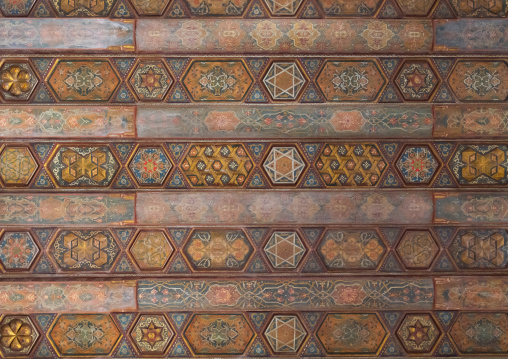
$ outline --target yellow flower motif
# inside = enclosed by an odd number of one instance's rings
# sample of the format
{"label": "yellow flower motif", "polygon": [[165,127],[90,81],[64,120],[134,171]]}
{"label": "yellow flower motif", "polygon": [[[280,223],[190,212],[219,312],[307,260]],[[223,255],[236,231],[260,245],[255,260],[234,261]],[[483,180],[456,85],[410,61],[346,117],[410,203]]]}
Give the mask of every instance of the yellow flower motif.
{"label": "yellow flower motif", "polygon": [[24,92],[28,92],[31,86],[30,84],[31,76],[29,73],[18,66],[11,66],[6,70],[1,73],[1,86],[3,90],[13,96],[20,96]]}
{"label": "yellow flower motif", "polygon": [[5,324],[0,327],[0,339],[1,345],[15,352],[18,352],[28,347],[32,344],[32,329],[30,325],[23,323],[23,321],[19,319],[12,319],[9,323]]}

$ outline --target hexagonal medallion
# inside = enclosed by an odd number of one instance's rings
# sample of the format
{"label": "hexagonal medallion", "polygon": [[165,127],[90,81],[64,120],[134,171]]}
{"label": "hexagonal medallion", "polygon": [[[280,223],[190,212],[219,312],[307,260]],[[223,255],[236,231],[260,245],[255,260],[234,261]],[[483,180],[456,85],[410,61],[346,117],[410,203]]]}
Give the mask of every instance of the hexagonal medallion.
{"label": "hexagonal medallion", "polygon": [[248,239],[242,230],[232,230],[210,229],[208,230],[194,230],[189,240],[184,248],[183,252],[195,270],[225,270],[234,271],[243,270],[254,250]]}
{"label": "hexagonal medallion", "polygon": [[276,231],[271,236],[264,248],[264,250],[272,266],[276,269],[292,269],[296,268],[302,259],[306,252],[306,249],[301,240],[297,232],[289,232]]}
{"label": "hexagonal medallion", "polygon": [[54,345],[56,349],[61,356],[90,356],[95,357],[108,356],[120,338],[122,334],[109,314],[64,314],[59,316],[54,324],[48,333],[48,337]]}
{"label": "hexagonal medallion", "polygon": [[90,59],[88,60],[59,60],[54,68],[49,75],[47,82],[49,86],[56,96],[61,101],[108,101],[116,90],[121,80],[107,59]]}
{"label": "hexagonal medallion", "polygon": [[253,83],[253,78],[249,71],[241,60],[231,59],[227,60],[217,60],[213,61],[201,60],[194,60],[183,77],[182,83],[191,96],[194,101],[213,101],[217,102],[224,101],[242,101],[246,95]]}
{"label": "hexagonal medallion", "polygon": [[147,101],[151,100],[160,101],[165,97],[173,81],[166,67],[162,61],[143,61],[145,60],[139,62],[129,80],[130,85],[132,86],[139,99]]}
{"label": "hexagonal medallion", "polygon": [[332,17],[343,17],[347,16],[358,17],[370,17],[374,16],[381,3],[385,2],[382,0],[371,0],[367,2],[364,0],[349,0],[345,1],[341,0],[317,0],[326,15]]}
{"label": "hexagonal medallion", "polygon": [[38,83],[38,79],[28,62],[6,61],[0,68],[0,92],[6,100],[21,101],[28,101]]}
{"label": "hexagonal medallion", "polygon": [[404,180],[408,184],[412,184],[416,185],[423,184],[429,184],[437,171],[439,163],[432,151],[428,146],[406,146],[404,149],[400,157],[396,163],[396,167],[400,172]]}
{"label": "hexagonal medallion", "polygon": [[263,164],[263,166],[273,184],[296,184],[305,167],[305,163],[296,147],[290,146],[286,147],[272,147],[266,159]]}
{"label": "hexagonal medallion", "polygon": [[342,61],[332,60],[327,60],[324,66],[317,77],[316,83],[325,96],[327,100],[335,102],[354,101],[368,102],[375,101],[385,86],[387,81],[375,61],[371,60]]}
{"label": "hexagonal medallion", "polygon": [[52,0],[52,2],[60,17],[107,17],[110,12],[112,7],[115,2],[114,0],[85,1],[78,1]]}
{"label": "hexagonal medallion", "polygon": [[[506,185],[508,182],[508,146],[500,144],[462,145],[461,143],[457,148],[450,161],[449,165],[452,172],[459,184],[464,185]],[[486,125],[495,126],[487,120]]]}
{"label": "hexagonal medallion", "polygon": [[434,4],[437,0],[396,0],[401,8],[404,14],[408,16],[423,16],[427,15]]}
{"label": "hexagonal medallion", "polygon": [[138,184],[142,186],[147,185],[162,185],[167,176],[172,168],[172,164],[168,156],[162,147],[139,147],[136,151],[128,166]]}
{"label": "hexagonal medallion", "polygon": [[12,316],[5,316],[0,324],[0,350],[6,357],[15,356],[28,356],[35,344],[39,336],[38,331],[31,320],[28,316]]}
{"label": "hexagonal medallion", "polygon": [[0,240],[0,262],[7,271],[16,270],[23,270],[25,271],[29,270],[32,264],[39,253],[39,249],[29,232],[4,232]]}
{"label": "hexagonal medallion", "polygon": [[264,77],[263,82],[265,85],[273,100],[296,100],[306,82],[306,80],[299,68],[296,62],[274,62]]}
{"label": "hexagonal medallion", "polygon": [[0,0],[0,10],[6,17],[23,16],[27,16],[32,8],[36,0],[25,0],[21,1],[15,0]]}
{"label": "hexagonal medallion", "polygon": [[402,94],[405,100],[410,101],[424,101],[429,100],[439,83],[439,79],[429,63],[426,61],[406,61],[403,65],[395,80],[395,82]]}
{"label": "hexagonal medallion", "polygon": [[349,355],[376,355],[379,351],[388,334],[376,314],[370,313],[357,314],[341,313],[332,313],[327,315],[317,332],[317,336],[328,354]]}
{"label": "hexagonal medallion", "polygon": [[132,330],[130,334],[137,348],[141,354],[156,355],[158,354],[163,355],[167,349],[172,338],[173,338],[174,334],[165,316],[163,315],[142,314],[139,318]]}
{"label": "hexagonal medallion", "polygon": [[138,234],[131,247],[130,251],[140,269],[145,270],[160,270],[164,268],[174,250],[167,237],[163,231],[157,230],[151,231],[142,231]]}
{"label": "hexagonal medallion", "polygon": [[208,355],[212,354],[239,355],[243,354],[254,337],[254,333],[248,322],[244,316],[240,314],[195,314],[192,318],[189,324],[183,334],[187,340],[193,352],[197,355]]}
{"label": "hexagonal medallion", "polygon": [[215,0],[206,2],[193,0],[185,0],[185,2],[189,8],[192,15],[197,16],[241,16],[249,4],[251,0],[237,0],[233,1],[229,0]]}
{"label": "hexagonal medallion", "polygon": [[411,353],[427,353],[431,351],[436,343],[440,335],[440,331],[430,314],[407,314],[397,332],[398,337],[406,350]]}
{"label": "hexagonal medallion", "polygon": [[307,334],[307,332],[299,319],[296,315],[275,315],[272,319],[264,333],[265,336],[273,351],[277,353],[296,353],[300,348]]}
{"label": "hexagonal medallion", "polygon": [[29,148],[22,146],[17,147],[7,147],[0,153],[0,177],[4,184],[8,186],[10,185],[15,186],[27,186],[37,169],[38,165]]}
{"label": "hexagonal medallion", "polygon": [[274,16],[290,16],[295,15],[303,1],[304,0],[264,0],[264,1],[270,12]]}
{"label": "hexagonal medallion", "polygon": [[328,270],[345,270],[376,269],[383,257],[386,251],[386,247],[375,230],[328,230],[317,249],[319,255]]}
{"label": "hexagonal medallion", "polygon": [[439,248],[429,231],[425,230],[411,230],[404,233],[404,234],[399,244],[397,245],[396,250],[400,257],[405,267],[409,269],[424,269],[429,268],[433,261],[439,251]]}
{"label": "hexagonal medallion", "polygon": [[108,146],[60,146],[49,162],[48,168],[58,184],[63,187],[106,187],[111,183],[120,166],[118,162]]}
{"label": "hexagonal medallion", "polygon": [[138,14],[142,16],[153,15],[157,16],[158,15],[162,15],[168,4],[170,0],[152,0],[148,1],[140,0],[131,0],[131,1],[135,8]]}

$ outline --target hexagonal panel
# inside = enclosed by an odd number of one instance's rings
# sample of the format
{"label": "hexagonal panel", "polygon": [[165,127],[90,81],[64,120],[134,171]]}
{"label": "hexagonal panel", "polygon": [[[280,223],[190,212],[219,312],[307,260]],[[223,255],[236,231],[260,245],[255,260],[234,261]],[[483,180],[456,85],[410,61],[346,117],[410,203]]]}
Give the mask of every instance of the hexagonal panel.
{"label": "hexagonal panel", "polygon": [[154,355],[163,355],[167,349],[172,338],[173,338],[174,334],[165,316],[163,315],[157,315],[145,314],[140,316],[130,334],[138,350],[141,354]]}
{"label": "hexagonal panel", "polygon": [[192,318],[183,334],[187,340],[193,352],[198,355],[213,355],[217,354],[238,355],[243,354],[254,337],[254,333],[248,322],[244,316],[240,314],[195,314]]}
{"label": "hexagonal panel", "polygon": [[427,353],[431,351],[436,343],[440,335],[440,331],[437,326],[434,320],[430,314],[407,314],[397,332],[398,337],[406,350],[411,353]]}
{"label": "hexagonal panel", "polygon": [[254,166],[253,162],[245,148],[242,144],[231,143],[217,144],[195,144],[191,146],[186,154],[181,166],[184,173],[192,187],[202,187],[215,186],[222,187],[243,186]]}
{"label": "hexagonal panel", "polygon": [[142,0],[131,0],[131,1],[139,15],[143,16],[152,15],[162,15],[168,4],[170,0],[152,0],[148,1]]}
{"label": "hexagonal panel", "polygon": [[501,102],[508,100],[508,81],[504,80],[508,77],[508,67],[505,61],[471,61],[463,60],[457,62],[448,79],[449,86],[459,101],[476,101]]}
{"label": "hexagonal panel", "polygon": [[233,101],[242,101],[253,84],[253,78],[243,61],[236,59],[231,59],[227,60],[217,60],[213,61],[203,60],[194,60],[183,77],[182,83],[194,101],[206,101],[219,102],[224,101],[228,102]]}
{"label": "hexagonal panel", "polygon": [[428,146],[406,146],[404,149],[400,157],[396,163],[396,167],[400,172],[406,184],[414,185],[425,184],[429,184],[437,171],[439,163],[432,151]]}
{"label": "hexagonal panel", "polygon": [[396,0],[401,8],[405,15],[410,16],[423,16],[427,15],[434,4],[437,0]]}
{"label": "hexagonal panel", "polygon": [[349,16],[356,17],[370,17],[374,16],[381,3],[383,3],[383,0],[372,0],[368,1],[362,0],[349,0],[345,1],[339,0],[317,0],[326,15],[332,17],[334,16],[339,17]]}
{"label": "hexagonal panel", "polygon": [[130,251],[140,269],[145,270],[160,270],[164,268],[174,250],[167,237],[163,231],[157,230],[151,231],[142,231],[138,234],[131,247]]}
{"label": "hexagonal panel", "polygon": [[450,2],[460,17],[506,17],[507,12],[508,8],[507,4],[505,0],[493,0],[479,1],[457,0],[451,0]]}
{"label": "hexagonal panel", "polygon": [[23,16],[27,16],[32,8],[36,0],[25,0],[21,1],[15,0],[0,0],[0,10],[6,17]]}
{"label": "hexagonal panel", "polygon": [[[459,145],[452,157],[449,164],[451,170],[458,183],[462,185],[506,185],[508,182],[508,146],[499,144],[491,144],[471,145]],[[495,127],[491,122],[490,126]]]}
{"label": "hexagonal panel", "polygon": [[58,353],[63,356],[88,356],[97,357],[109,355],[122,335],[114,321],[109,314],[64,314],[59,316],[54,324],[48,333],[48,337],[54,345]]}
{"label": "hexagonal panel", "polygon": [[202,229],[204,230],[194,230],[184,248],[183,252],[186,257],[194,269],[199,270],[219,270],[238,271],[243,269],[252,255],[254,249],[242,230]]}
{"label": "hexagonal panel", "polygon": [[276,146],[277,147],[272,147],[268,155],[263,164],[263,167],[268,175],[268,176],[273,184],[296,184],[306,166],[297,148],[293,146],[282,147]]}
{"label": "hexagonal panel", "polygon": [[299,318],[295,315],[275,315],[266,329],[264,334],[272,350],[276,353],[296,353],[300,348],[307,335],[307,333]]}
{"label": "hexagonal panel", "polygon": [[5,100],[22,101],[28,101],[38,83],[38,79],[28,62],[16,61],[6,61],[0,68],[0,92]]}
{"label": "hexagonal panel", "polygon": [[111,10],[115,2],[111,0],[89,1],[72,1],[56,0],[52,0],[52,3],[57,11],[60,17],[107,17]]}
{"label": "hexagonal panel", "polygon": [[163,184],[172,167],[172,164],[168,156],[162,147],[139,147],[136,151],[128,166],[138,184],[142,186],[149,185],[155,185],[159,186]]}
{"label": "hexagonal panel", "polygon": [[508,333],[508,315],[505,313],[480,313],[476,312],[464,313],[459,314],[458,318],[450,330],[450,336],[455,343],[459,351],[463,354],[495,354],[497,355],[508,354],[508,336],[505,334]]}
{"label": "hexagonal panel", "polygon": [[60,146],[49,162],[48,168],[58,184],[63,187],[106,187],[111,183],[120,166],[114,155],[108,146]]}
{"label": "hexagonal panel", "polygon": [[274,16],[290,16],[295,15],[303,1],[304,0],[264,0],[264,1],[270,12]]}
{"label": "hexagonal panel", "polygon": [[5,316],[0,324],[0,350],[6,357],[15,356],[28,356],[38,339],[39,333],[31,320],[28,316]]}
{"label": "hexagonal panel", "polygon": [[449,252],[453,260],[459,269],[469,270],[480,269],[505,269],[508,263],[508,235],[506,229],[494,229],[490,228],[478,229],[460,229],[449,246]]}
{"label": "hexagonal panel", "polygon": [[299,68],[296,62],[274,62],[269,69],[263,78],[263,82],[273,100],[296,100],[306,82],[306,80]]}
{"label": "hexagonal panel", "polygon": [[342,186],[376,186],[388,166],[386,161],[383,157],[376,144],[370,143],[360,143],[358,144],[326,144],[315,164],[317,170],[326,185],[331,187]]}
{"label": "hexagonal panel", "polygon": [[37,169],[38,165],[29,148],[23,146],[7,147],[0,153],[0,177],[4,184],[8,186],[10,185],[17,186],[27,186]]}
{"label": "hexagonal panel", "polygon": [[381,323],[376,314],[372,313],[357,314],[343,313],[332,313],[327,315],[317,332],[317,336],[328,354],[353,355],[376,355],[380,349],[387,336],[387,332]]}
{"label": "hexagonal panel", "polygon": [[372,230],[328,230],[325,234],[317,249],[317,252],[328,270],[336,271],[337,270],[372,270],[377,268],[386,251],[386,247],[376,231]]}
{"label": "hexagonal panel", "polygon": [[387,82],[376,61],[372,60],[338,61],[340,60],[327,60],[317,77],[316,83],[328,101],[335,102],[371,102],[376,100],[378,96],[384,88]]}
{"label": "hexagonal panel", "polygon": [[306,249],[301,240],[297,232],[287,231],[288,232],[276,231],[271,236],[264,248],[264,251],[274,269],[292,269],[296,268],[302,259],[306,252]]}
{"label": "hexagonal panel", "polygon": [[244,12],[247,7],[250,1],[248,0],[237,0],[233,1],[227,0],[211,0],[203,1],[189,0],[185,0],[186,3],[192,15],[197,16],[241,16]]}
{"label": "hexagonal panel", "polygon": [[120,251],[120,249],[114,238],[109,230],[100,230],[76,229],[74,230],[66,230],[60,231],[49,247],[49,253],[55,260],[60,269],[67,271],[106,271],[110,270]]}
{"label": "hexagonal panel", "polygon": [[160,60],[148,61],[142,60],[137,65],[129,80],[129,82],[140,100],[149,101],[161,101],[167,93],[173,81],[164,63]]}
{"label": "hexagonal panel", "polygon": [[406,61],[403,65],[396,78],[395,82],[402,94],[405,100],[410,101],[424,101],[429,100],[439,83],[439,78],[431,66],[428,61]]}
{"label": "hexagonal panel", "polygon": [[107,59],[88,59],[86,60],[59,60],[54,68],[48,76],[47,83],[59,101],[108,101],[116,90],[121,80]]}
{"label": "hexagonal panel", "polygon": [[0,261],[6,271],[15,270],[29,270],[32,264],[39,253],[39,249],[29,232],[19,232],[4,232],[0,240]]}
{"label": "hexagonal panel", "polygon": [[406,232],[397,246],[396,250],[400,257],[405,267],[409,269],[424,269],[429,268],[433,261],[439,251],[439,248],[429,231],[425,230],[412,230]]}

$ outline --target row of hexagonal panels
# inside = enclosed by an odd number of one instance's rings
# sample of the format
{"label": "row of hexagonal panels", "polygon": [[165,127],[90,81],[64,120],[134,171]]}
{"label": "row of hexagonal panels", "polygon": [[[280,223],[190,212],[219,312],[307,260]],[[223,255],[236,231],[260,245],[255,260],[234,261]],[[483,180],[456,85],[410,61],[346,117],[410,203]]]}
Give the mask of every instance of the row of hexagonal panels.
{"label": "row of hexagonal panels", "polygon": [[[0,267],[7,271],[32,271],[36,263],[43,264],[43,273],[48,273],[49,261],[62,271],[69,273],[92,272],[107,272],[115,268],[116,272],[133,272],[133,266],[123,253],[127,254],[141,271],[166,271],[178,273],[188,267],[196,272],[203,271],[255,272],[262,270],[267,273],[266,261],[273,271],[302,270],[303,263],[328,271],[378,270],[381,266],[394,265],[394,253],[406,270],[428,270],[440,254],[449,264],[446,271],[453,271],[452,261],[459,270],[504,270],[508,264],[508,235],[505,229],[488,228],[476,229],[460,229],[442,250],[434,232],[439,233],[450,228],[430,230],[422,229],[407,229],[399,238],[386,234],[384,229],[325,229],[275,230],[268,235],[269,229],[246,230],[240,229],[175,229],[167,231],[162,229],[143,229],[138,232],[132,228],[112,230],[64,229],[56,232],[46,231],[44,244],[36,240],[38,236],[29,231],[4,231],[0,236]],[[383,237],[393,244],[393,252]]]}
{"label": "row of hexagonal panels", "polygon": [[[228,102],[232,101],[269,102],[264,93],[268,92],[272,101],[337,102],[376,102],[388,83],[392,73],[396,74],[393,80],[404,101],[427,101],[433,98],[442,80],[435,64],[426,60],[388,60],[382,63],[387,73],[382,71],[378,61],[374,58],[360,59],[331,59],[314,63],[297,60],[278,61],[273,59],[268,65],[264,59],[256,62],[240,59],[193,59],[188,66],[184,60],[177,64],[161,59],[136,59],[129,58],[112,60],[115,66],[106,58],[86,60],[57,60],[47,75],[44,70],[40,77],[46,77],[46,84],[58,101],[71,102],[95,101],[136,102],[134,96],[125,85],[121,85],[124,77],[139,101],[202,102]],[[505,101],[508,97],[508,86],[503,79],[508,78],[508,65],[502,60],[488,61],[459,60],[446,81],[459,101]],[[0,92],[6,101],[28,101],[39,81],[38,77],[29,62],[24,60],[6,60],[0,68]],[[453,102],[451,93],[444,87],[437,99],[441,102]],[[34,62],[39,66],[50,67],[50,62],[42,64]],[[392,88],[390,96],[394,98],[398,96]],[[257,85],[258,81],[264,85],[264,91]],[[308,86],[308,90],[303,100],[304,89]],[[51,98],[47,91],[42,97]],[[260,75],[256,81],[254,73]]]}

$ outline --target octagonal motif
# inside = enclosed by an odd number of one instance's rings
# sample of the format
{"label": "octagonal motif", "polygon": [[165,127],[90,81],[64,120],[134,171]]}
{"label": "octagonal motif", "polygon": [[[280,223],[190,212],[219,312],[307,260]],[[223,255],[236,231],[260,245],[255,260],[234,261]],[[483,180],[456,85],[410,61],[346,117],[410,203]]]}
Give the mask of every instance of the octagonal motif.
{"label": "octagonal motif", "polygon": [[160,270],[164,268],[174,250],[165,233],[160,230],[154,230],[150,231],[142,231],[138,234],[131,247],[130,251],[140,269],[145,270]]}
{"label": "octagonal motif", "polygon": [[35,3],[35,0],[25,0],[21,1],[15,0],[0,0],[0,10],[4,16],[9,17],[20,16],[20,17],[24,16],[28,16],[30,11]]}
{"label": "octagonal motif", "polygon": [[243,230],[235,230],[231,229],[227,230],[217,229],[204,229],[202,230],[194,230],[184,248],[183,252],[190,263],[195,270],[221,270],[236,271],[243,270],[254,250]]}
{"label": "octagonal motif", "polygon": [[406,146],[396,164],[397,169],[399,170],[405,183],[412,185],[429,184],[433,178],[439,166],[439,163],[432,151],[428,146]]}
{"label": "octagonal motif", "polygon": [[7,186],[27,186],[38,168],[38,165],[29,148],[24,146],[8,147],[4,148],[0,155],[0,177],[3,183]]}
{"label": "octagonal motif", "polygon": [[272,319],[265,331],[264,334],[272,350],[276,353],[297,353],[301,346],[307,335],[307,332],[300,320],[296,315],[275,315]]}
{"label": "octagonal motif", "polygon": [[281,184],[296,184],[302,173],[305,168],[305,163],[296,147],[292,146],[281,147],[277,146],[276,147],[272,147],[268,155],[263,164],[265,170],[272,183],[276,185]]}
{"label": "octagonal motif", "polygon": [[130,334],[138,350],[141,354],[154,355],[163,355],[166,351],[174,335],[174,334],[165,316],[161,314],[162,315],[143,314],[138,319]]}
{"label": "octagonal motif", "polygon": [[365,313],[361,314],[355,313],[329,313],[325,318],[317,332],[317,336],[328,354],[349,355],[376,355],[379,351],[386,338],[388,333],[375,313]]}
{"label": "octagonal motif", "polygon": [[396,78],[395,82],[406,101],[424,101],[429,100],[437,87],[439,83],[439,78],[431,66],[428,61],[406,61],[403,65]]}
{"label": "octagonal motif", "polygon": [[18,61],[5,61],[0,68],[0,92],[5,100],[20,101],[27,101],[30,97],[39,81],[34,71],[28,62]]}
{"label": "octagonal motif", "polygon": [[385,86],[387,82],[376,61],[372,60],[359,60],[349,61],[327,60],[317,77],[316,83],[328,101],[333,102],[370,102],[375,101]]}
{"label": "octagonal motif", "polygon": [[217,355],[221,354],[234,355],[239,355],[243,354],[254,337],[254,332],[245,317],[241,314],[195,314],[190,321],[183,334],[190,346],[193,352],[197,355]]}
{"label": "octagonal motif", "polygon": [[264,76],[263,81],[270,95],[273,100],[296,100],[306,82],[306,80],[296,62],[274,62]]}
{"label": "octagonal motif", "polygon": [[405,232],[401,240],[397,246],[396,250],[400,257],[404,265],[408,269],[428,269],[439,251],[439,248],[430,232],[426,230],[411,230],[406,232]]}
{"label": "octagonal motif", "polygon": [[440,331],[434,320],[430,314],[407,314],[400,326],[397,332],[397,335],[404,347],[409,353],[426,353],[431,352],[440,335]]}
{"label": "octagonal motif", "polygon": [[387,248],[375,230],[328,230],[325,234],[317,249],[317,251],[326,268],[333,271],[344,270],[376,269],[383,257]]}
{"label": "octagonal motif", "polygon": [[160,60],[149,61],[145,60],[141,60],[137,65],[130,78],[129,82],[140,100],[149,101],[161,101],[167,93],[173,81],[164,63]]}
{"label": "octagonal motif", "polygon": [[276,231],[271,236],[264,248],[264,251],[274,269],[293,269],[297,267],[307,251],[300,238],[297,232],[289,231]]}
{"label": "octagonal motif", "polygon": [[9,315],[4,317],[0,325],[0,350],[4,355],[5,357],[16,356],[28,356],[38,339],[39,333],[31,320],[28,316],[13,316]]}
{"label": "octagonal motif", "polygon": [[152,0],[148,1],[142,0],[130,0],[134,6],[137,13],[141,16],[159,16],[163,14],[170,0]]}
{"label": "octagonal motif", "polygon": [[410,16],[423,16],[427,15],[434,4],[437,0],[396,0],[405,15]]}
{"label": "octagonal motif", "polygon": [[303,1],[304,0],[264,0],[264,1],[270,12],[274,16],[291,16],[296,14],[299,8]]}
{"label": "octagonal motif", "polygon": [[161,186],[172,168],[172,164],[163,148],[158,146],[156,147],[139,147],[136,151],[128,166],[138,184],[141,186]]}
{"label": "octagonal motif", "polygon": [[39,253],[39,249],[29,232],[23,231],[9,232],[4,232],[0,240],[0,261],[6,271],[11,271],[20,270],[25,271],[29,270],[32,264]]}
{"label": "octagonal motif", "polygon": [[230,59],[226,60],[216,60],[212,61],[204,60],[194,60],[189,67],[182,80],[183,85],[189,93],[193,100],[199,102],[204,101],[219,102],[242,101],[253,84],[253,78],[243,61],[236,59]]}

